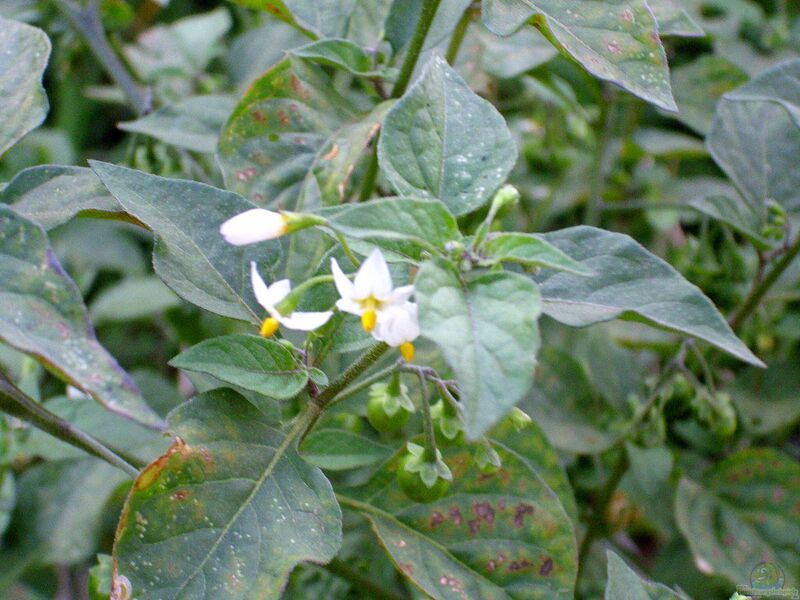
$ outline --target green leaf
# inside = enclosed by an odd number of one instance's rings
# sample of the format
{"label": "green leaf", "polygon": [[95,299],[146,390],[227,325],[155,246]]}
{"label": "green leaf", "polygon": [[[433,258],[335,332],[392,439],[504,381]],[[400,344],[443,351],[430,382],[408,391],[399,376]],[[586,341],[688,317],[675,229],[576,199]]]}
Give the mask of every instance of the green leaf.
{"label": "green leaf", "polygon": [[679,528],[688,542],[697,565],[706,574],[714,573],[725,577],[734,583],[747,585],[756,566],[763,562],[774,563],[782,569],[786,578],[786,587],[796,586],[800,580],[800,552],[797,547],[800,536],[800,466],[796,460],[773,449],[762,448],[743,450],[725,459],[710,470],[703,479],[702,485],[687,478],[680,479],[675,502],[675,514]]}
{"label": "green leaf", "polygon": [[641,577],[621,558],[611,550],[606,550],[608,579],[605,592],[605,600],[688,600],[684,594],[676,592],[661,584],[651,582]]}
{"label": "green leaf", "polygon": [[800,89],[797,82],[800,77],[800,60],[780,65],[740,88],[725,95],[719,103],[712,128],[707,139],[707,145],[716,162],[735,183],[751,209],[763,215],[765,211],[764,203],[770,199],[779,203],[788,211],[800,211],[800,174],[796,168],[796,157],[800,152],[800,103],[797,99]]}
{"label": "green leaf", "polygon": [[154,268],[159,277],[182,298],[207,310],[228,317],[260,323],[262,310],[253,296],[249,274],[249,261],[257,262],[264,277],[280,258],[280,245],[275,241],[239,247],[228,244],[219,233],[219,227],[226,219],[255,207],[239,195],[196,182],[164,178],[92,160],[91,166],[103,183],[126,210],[152,230],[156,237],[153,259]]}
{"label": "green leaf", "polygon": [[589,275],[594,274],[583,265],[573,260],[563,252],[536,234],[518,233],[505,233],[489,234],[482,250],[488,259],[500,262],[514,262],[533,267],[543,267],[570,272],[579,275]]}
{"label": "green leaf", "polygon": [[169,145],[201,153],[214,153],[218,142],[219,133],[235,106],[235,100],[228,96],[218,95],[189,97],[172,104],[160,108],[136,120],[119,123],[118,127],[125,131],[144,134],[159,140]]}
{"label": "green leaf", "polygon": [[669,111],[677,110],[671,91],[666,55],[659,39],[656,21],[645,0],[487,0],[483,7],[483,18],[488,28],[499,35],[510,35],[533,17],[533,23],[558,47],[577,61],[593,75],[616,84],[645,100]]}
{"label": "green leaf", "polygon": [[697,287],[686,280],[669,264],[652,254],[627,235],[610,232],[586,226],[578,226],[546,234],[542,237],[597,274],[591,277],[579,277],[569,273],[546,271],[537,278],[541,286],[544,313],[567,325],[580,327],[618,318],[645,322],[651,325],[698,338],[718,347],[743,361],[759,366],[764,365],[736,336],[708,298]]}
{"label": "green leaf", "polygon": [[119,321],[129,321],[160,313],[180,305],[181,301],[161,280],[153,276],[128,278],[111,287],[107,288],[97,295],[90,308],[90,314],[95,324]]}
{"label": "green leaf", "polygon": [[313,42],[296,49],[291,50],[291,54],[320,64],[343,69],[355,75],[367,77],[383,77],[386,72],[375,65],[375,55],[352,41],[344,39],[326,39]]}
{"label": "green leaf", "polygon": [[108,600],[111,593],[111,585],[113,565],[112,556],[105,554],[97,554],[97,564],[89,569],[89,579],[88,584],[90,600]]}
{"label": "green leaf", "polygon": [[150,425],[160,425],[160,420],[147,406],[129,375],[120,368],[116,361],[97,341],[79,291],[60,265],[42,228],[0,204],[0,303],[4,307],[0,314],[0,339],[18,349],[31,354],[50,370],[71,384],[83,390],[108,409]]}
{"label": "green leaf", "polygon": [[479,30],[480,39],[483,46],[483,51],[481,55],[481,62],[486,71],[500,78],[513,78],[538,67],[546,63],[557,56],[558,52],[548,40],[538,31],[533,28],[523,28],[507,37],[499,37],[483,29]]}
{"label": "green leaf", "polygon": [[675,98],[680,112],[669,115],[703,135],[707,135],[711,128],[717,103],[723,94],[747,81],[747,75],[741,69],[724,57],[711,54],[704,54],[695,61],[675,68],[672,72],[672,86],[675,92]]}
{"label": "green leaf", "polygon": [[465,432],[470,439],[479,438],[528,392],[532,381],[539,341],[537,322],[540,312],[540,296],[536,284],[524,276],[508,272],[481,273],[469,278],[459,274],[451,264],[441,258],[422,264],[415,282],[415,294],[419,307],[419,317],[422,335],[438,345],[457,378],[465,413]]}
{"label": "green leaf", "polygon": [[385,176],[399,194],[438,198],[457,216],[468,213],[484,205],[504,181],[516,162],[517,155],[516,146],[502,116],[490,103],[476,95],[462,78],[441,58],[435,56],[426,66],[421,76],[387,114],[378,147],[380,166]]}
{"label": "green leaf", "polygon": [[337,496],[344,507],[359,511],[369,519],[376,533],[398,569],[427,594],[438,600],[462,600],[466,598],[498,599],[521,598],[554,600],[572,598],[577,567],[575,538],[572,525],[557,497],[531,466],[501,444],[495,446],[503,466],[493,474],[482,473],[475,464],[474,448],[452,448],[442,453],[453,474],[453,483],[447,495],[432,504],[418,504],[404,496],[396,479],[397,457],[363,487],[341,491]]}
{"label": "green leaf", "polygon": [[658,32],[660,36],[695,37],[705,37],[705,32],[692,18],[686,10],[681,5],[682,0],[647,0],[647,3],[656,19],[658,26]]}
{"label": "green leaf", "polygon": [[77,215],[83,214],[123,218],[125,214],[119,204],[108,192],[93,172],[89,168],[54,165],[44,165],[29,168],[19,172],[0,193],[0,202],[11,204],[18,214],[35,221],[48,230],[65,223]]}
{"label": "green leaf", "polygon": [[46,94],[42,84],[42,76],[47,65],[51,49],[51,45],[47,36],[42,30],[16,21],[0,18],[0,72],[2,76],[0,85],[0,157],[21,138],[42,123],[48,111],[49,106]]}
{"label": "green leaf", "polygon": [[423,249],[436,249],[443,250],[446,242],[462,239],[455,220],[444,204],[437,200],[414,198],[383,198],[364,203],[350,204],[321,211],[322,215],[329,219],[334,227],[348,237],[374,244],[384,250],[415,261],[421,260]]}
{"label": "green leaf", "polygon": [[169,364],[174,367],[186,370],[208,374],[224,382],[277,399],[286,399],[294,397],[304,388],[308,380],[308,373],[300,367],[291,352],[283,345],[274,341],[251,335],[234,334],[206,340],[188,349],[171,360]]}
{"label": "green leaf", "polygon": [[783,360],[773,360],[767,370],[757,369],[748,369],[739,373],[733,386],[726,389],[731,395],[739,414],[739,422],[747,432],[760,436],[768,436],[791,430],[800,420],[800,404],[797,400],[796,392],[800,387],[800,372],[791,358]]}
{"label": "green leaf", "polygon": [[775,244],[761,235],[761,230],[766,221],[763,214],[755,209],[737,195],[733,197],[720,195],[706,195],[692,198],[688,200],[687,204],[697,211],[727,225],[747,238],[758,248],[764,250]]}
{"label": "green leaf", "polygon": [[295,204],[301,185],[318,157],[332,153],[332,147],[323,149],[326,143],[345,124],[356,120],[357,116],[350,103],[337,92],[322,68],[290,54],[256,80],[234,110],[221,134],[218,150],[218,158],[227,188],[247,196],[257,203],[290,208]]}
{"label": "green leaf", "polygon": [[393,448],[380,443],[364,435],[340,429],[327,429],[323,428],[315,430],[306,437],[300,449],[301,455],[308,462],[323,469],[330,470],[347,470],[371,465],[386,460],[393,452]]}
{"label": "green leaf", "polygon": [[[394,1],[386,20],[386,38],[398,54],[404,49],[414,34],[415,25],[419,20],[423,5],[425,0],[404,0],[400,2]],[[470,0],[441,0],[439,4],[423,44],[423,51],[431,49],[441,44],[451,35],[461,17],[470,4]]]}
{"label": "green leaf", "polygon": [[198,396],[171,413],[170,428],[178,437],[170,450],[142,472],[126,502],[114,545],[115,578],[127,577],[138,600],[159,600],[182,597],[196,600],[279,599],[291,569],[301,561],[327,562],[335,556],[341,543],[341,513],[329,483],[318,469],[307,465],[296,453],[295,445],[302,427],[281,431],[247,401],[230,390],[219,390]]}
{"label": "green leaf", "polygon": [[252,8],[266,10],[287,23],[318,36],[328,38],[341,37],[346,31],[350,13],[354,8],[357,0],[235,0],[236,3]]}

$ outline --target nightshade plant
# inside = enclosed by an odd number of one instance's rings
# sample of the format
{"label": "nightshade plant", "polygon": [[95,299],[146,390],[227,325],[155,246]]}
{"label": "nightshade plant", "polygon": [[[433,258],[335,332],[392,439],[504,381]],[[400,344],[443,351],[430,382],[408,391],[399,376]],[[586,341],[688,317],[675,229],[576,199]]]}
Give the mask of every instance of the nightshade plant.
{"label": "nightshade plant", "polygon": [[0,597],[147,600],[314,598],[559,599],[723,598],[790,592],[800,586],[800,351],[800,233],[800,8],[783,0],[236,0],[230,5],[122,0],[20,0],[0,3],[0,196],[0,457]]}

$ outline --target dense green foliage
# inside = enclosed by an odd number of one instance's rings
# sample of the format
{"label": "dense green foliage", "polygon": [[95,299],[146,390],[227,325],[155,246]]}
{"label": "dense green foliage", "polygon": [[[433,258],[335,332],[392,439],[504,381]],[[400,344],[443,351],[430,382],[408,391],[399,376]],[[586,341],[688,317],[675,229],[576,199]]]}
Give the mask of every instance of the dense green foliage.
{"label": "dense green foliage", "polygon": [[800,68],[800,5],[790,0],[23,0],[0,0],[0,199],[0,597],[16,600],[450,599],[710,600],[790,594],[800,588]]}

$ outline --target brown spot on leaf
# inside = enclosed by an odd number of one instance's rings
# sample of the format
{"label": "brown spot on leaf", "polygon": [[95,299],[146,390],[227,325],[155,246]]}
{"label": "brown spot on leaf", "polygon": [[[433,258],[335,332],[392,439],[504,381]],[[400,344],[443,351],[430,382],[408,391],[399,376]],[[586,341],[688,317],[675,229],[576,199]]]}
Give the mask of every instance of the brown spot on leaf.
{"label": "brown spot on leaf", "polygon": [[277,115],[280,125],[286,127],[289,123],[289,118],[285,111],[281,110],[280,110],[278,112],[277,110]]}
{"label": "brown spot on leaf", "polygon": [[468,521],[469,530],[471,535],[477,535],[480,531],[480,522],[478,518]]}
{"label": "brown spot on leaf", "polygon": [[524,569],[529,568],[533,564],[527,559],[522,559],[518,561],[512,561],[509,565],[507,569],[508,573],[514,573]]}
{"label": "brown spot on leaf", "polygon": [[339,145],[334,143],[332,147],[329,152],[324,155],[323,158],[325,160],[331,160],[337,156],[339,151]]}
{"label": "brown spot on leaf", "polygon": [[545,577],[549,576],[553,569],[554,564],[552,559],[548,557],[548,558],[544,559],[539,569],[539,574]]}
{"label": "brown spot on leaf", "polygon": [[456,505],[449,510],[449,515],[454,525],[459,526],[463,523],[463,518],[459,508]]}
{"label": "brown spot on leaf", "polygon": [[487,502],[483,503],[477,503],[473,504],[473,511],[476,516],[481,520],[485,521],[487,524],[492,525],[495,519],[495,512],[490,503]]}
{"label": "brown spot on leaf", "polygon": [[496,561],[494,560],[489,560],[486,566],[487,571],[492,572],[496,569],[497,565]]}
{"label": "brown spot on leaf", "polygon": [[414,572],[413,566],[409,563],[399,563],[398,565],[401,571],[406,574],[410,576],[412,576]]}
{"label": "brown spot on leaf", "polygon": [[524,524],[524,519],[525,515],[533,515],[534,511],[534,507],[530,504],[520,503],[516,507],[513,519],[513,523],[516,528],[522,528]]}
{"label": "brown spot on leaf", "polygon": [[252,118],[257,122],[263,124],[267,122],[268,120],[266,116],[259,110],[254,110],[251,114]]}
{"label": "brown spot on leaf", "polygon": [[241,171],[237,172],[236,176],[241,182],[246,182],[253,177],[256,173],[256,169],[253,167],[247,167]]}
{"label": "brown spot on leaf", "polygon": [[190,496],[190,492],[187,490],[179,490],[175,492],[169,497],[173,500],[178,501],[183,501]]}
{"label": "brown spot on leaf", "polygon": [[773,490],[772,495],[772,499],[774,504],[781,504],[785,496],[785,489],[781,486],[776,486]]}
{"label": "brown spot on leaf", "polygon": [[430,521],[430,528],[434,528],[442,523],[445,519],[444,515],[441,512],[435,511],[432,514]]}
{"label": "brown spot on leaf", "polygon": [[167,451],[144,469],[137,478],[134,484],[134,491],[139,491],[150,487],[157,479],[169,460],[175,455],[187,456],[190,452],[189,448],[181,438],[176,436],[173,442]]}

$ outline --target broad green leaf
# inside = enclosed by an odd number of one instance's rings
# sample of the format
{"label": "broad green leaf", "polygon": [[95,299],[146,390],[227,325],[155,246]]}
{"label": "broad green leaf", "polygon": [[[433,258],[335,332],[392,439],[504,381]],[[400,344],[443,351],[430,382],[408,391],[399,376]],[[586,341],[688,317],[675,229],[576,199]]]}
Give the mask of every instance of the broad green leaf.
{"label": "broad green leaf", "polygon": [[316,41],[291,51],[292,55],[328,66],[332,66],[346,70],[355,75],[367,77],[383,77],[384,71],[375,65],[376,55],[366,50],[362,47],[349,40],[343,39],[326,39],[324,40]]}
{"label": "broad green leaf", "polygon": [[558,52],[548,40],[538,31],[533,28],[523,28],[507,37],[499,37],[490,32],[483,29],[479,31],[480,38],[483,48],[481,55],[481,63],[488,72],[500,78],[513,78],[542,65],[557,56]]}
{"label": "broad green leaf", "polygon": [[580,327],[618,318],[639,321],[703,340],[746,362],[759,366],[764,365],[735,335],[713,304],[697,287],[686,280],[669,264],[652,254],[627,235],[610,232],[586,226],[578,226],[546,234],[542,237],[594,272],[596,276],[580,277],[568,273],[547,271],[538,276],[543,298],[543,311],[549,316],[568,325]]}
{"label": "broad green leaf", "polygon": [[672,72],[672,85],[679,112],[669,115],[703,135],[707,135],[711,128],[717,103],[722,95],[748,80],[747,75],[741,69],[724,57],[711,54],[704,54],[695,61],[675,68]]}
{"label": "broad green leaf", "polygon": [[188,97],[173,104],[165,106],[138,119],[118,124],[120,129],[153,137],[169,145],[202,153],[215,153],[220,131],[235,107],[236,101],[228,96],[216,95]]}
{"label": "broad green leaf", "polygon": [[676,592],[661,584],[649,581],[641,577],[618,555],[611,550],[606,550],[608,578],[605,593],[605,600],[688,600],[684,594]]}
{"label": "broad green leaf", "polygon": [[115,579],[124,576],[130,581],[135,599],[142,600],[190,599],[195,600],[279,599],[290,571],[301,561],[327,562],[335,556],[341,543],[341,513],[329,483],[318,469],[307,464],[297,455],[295,446],[302,427],[280,430],[246,400],[229,390],[219,390],[198,396],[171,413],[170,426],[177,438],[168,452],[143,470],[126,502],[114,545]]}
{"label": "broad green leaf", "polygon": [[277,242],[267,242],[241,247],[228,244],[219,233],[219,227],[227,219],[255,206],[237,194],[192,181],[164,178],[109,164],[92,161],[91,166],[103,183],[126,210],[154,232],[156,241],[153,257],[154,268],[159,277],[182,298],[212,312],[237,319],[259,322],[262,311],[253,296],[249,274],[249,261],[256,261],[264,277],[280,258],[280,248]]}
{"label": "broad green leaf", "polygon": [[305,387],[308,379],[308,373],[298,365],[296,360],[290,351],[278,342],[251,335],[234,334],[210,339],[193,346],[172,359],[169,364],[174,367],[190,371],[205,373],[227,383],[277,399],[286,399],[294,397]]}
{"label": "broad green leaf", "polygon": [[797,509],[800,504],[800,466],[795,459],[776,450],[765,448],[753,448],[736,453],[714,466],[705,476],[702,485],[684,477],[678,487],[675,504],[675,514],[678,526],[689,544],[696,563],[702,572],[719,574],[738,584],[747,584],[755,567],[764,562],[777,564],[784,573],[786,587],[796,587],[800,581],[800,514]]}
{"label": "broad green leaf", "polygon": [[26,470],[19,480],[19,495],[17,507],[17,517],[20,534],[27,544],[37,547],[35,561],[39,564],[52,563],[66,565],[79,564],[93,556],[98,551],[107,501],[118,486],[128,481],[128,476],[116,468],[98,459],[92,458],[41,463]]}
{"label": "broad green leaf", "polygon": [[387,114],[378,148],[380,166],[385,176],[399,194],[438,198],[457,216],[468,213],[484,205],[506,178],[517,159],[516,146],[502,116],[490,103],[477,96],[457,73],[442,58],[434,57],[426,66],[421,76]]}
{"label": "broad green leaf", "polygon": [[419,306],[419,317],[422,335],[438,345],[458,380],[462,403],[465,411],[465,432],[470,439],[476,439],[484,433],[521,399],[531,386],[539,342],[537,322],[540,312],[540,296],[536,284],[522,275],[508,272],[488,272],[469,277],[459,274],[450,263],[442,259],[436,259],[422,264],[415,281],[415,296]]}
{"label": "broad green leaf", "polygon": [[150,425],[160,425],[160,420],[148,407],[131,379],[97,340],[79,291],[60,265],[42,228],[0,204],[0,306],[0,339],[12,346],[34,356],[52,372],[87,393],[108,409]]}
{"label": "broad green leaf", "polygon": [[443,250],[446,243],[461,238],[455,219],[445,206],[438,200],[414,198],[385,198],[363,203],[350,204],[321,211],[337,230],[342,232],[345,236],[375,244],[383,250],[417,261],[421,259],[423,249],[436,249]]}
{"label": "broad green leaf", "polygon": [[101,323],[117,321],[129,321],[160,313],[180,305],[181,301],[161,280],[153,276],[137,278],[128,278],[98,294],[90,308],[90,313],[93,322],[97,325]]}
{"label": "broad green leaf", "polygon": [[0,18],[0,157],[21,138],[30,131],[40,125],[48,112],[49,104],[41,80],[49,58],[51,47],[48,37],[42,30],[16,21]]}
{"label": "broad green leaf", "polygon": [[551,600],[572,598],[577,567],[575,538],[571,522],[555,494],[530,465],[498,443],[496,449],[502,461],[502,467],[494,473],[482,473],[475,464],[473,448],[449,449],[442,454],[453,474],[453,483],[447,495],[431,504],[420,504],[408,499],[400,489],[394,474],[398,464],[396,458],[363,487],[340,491],[338,497],[343,506],[361,512],[370,520],[376,533],[398,569],[427,594],[438,600],[461,600],[465,598],[500,599],[519,598]]}
{"label": "broad green leaf", "polygon": [[655,156],[670,158],[702,158],[708,155],[705,146],[701,140],[693,136],[668,130],[648,127],[643,127],[634,132],[634,141],[646,152]]}
{"label": "broad green leaf", "polygon": [[330,429],[322,428],[315,430],[306,437],[300,448],[301,456],[310,463],[323,469],[332,470],[346,470],[371,465],[386,460],[393,453],[394,449],[364,435],[340,429]]}
{"label": "broad green leaf", "polygon": [[658,26],[658,32],[660,36],[696,37],[704,37],[706,32],[694,21],[690,15],[682,5],[685,0],[647,0],[647,3],[656,19]]}
{"label": "broad green leaf", "polygon": [[[302,183],[327,141],[346,123],[355,121],[357,116],[350,103],[335,90],[322,68],[293,55],[289,55],[256,80],[234,110],[221,134],[218,150],[218,158],[227,187],[248,197],[258,204],[285,207],[294,205]],[[331,147],[322,154],[334,151]]]}
{"label": "broad green leaf", "polygon": [[510,35],[532,18],[534,23],[555,45],[568,54],[595,76],[613,82],[643,99],[667,110],[677,110],[671,91],[666,54],[658,36],[657,23],[645,0],[487,0],[483,7],[483,18],[488,28],[499,35]]}
{"label": "broad green leaf", "polygon": [[292,25],[319,37],[330,38],[342,37],[346,31],[350,13],[356,5],[357,0],[233,0],[237,3],[252,8],[266,10],[282,20]]}
{"label": "broad green leaf", "polygon": [[483,247],[483,251],[489,260],[516,262],[527,266],[542,267],[566,271],[580,275],[592,275],[591,271],[581,264],[573,260],[563,252],[536,234],[518,233],[506,233],[490,234]]}
{"label": "broad green leaf", "polygon": [[771,241],[761,235],[761,230],[766,221],[763,214],[756,210],[739,196],[707,195],[692,198],[688,200],[687,204],[697,211],[727,225],[746,237],[760,249],[766,249],[773,245]]}
{"label": "broad green leaf", "polygon": [[38,223],[47,230],[51,229],[68,221],[77,215],[83,214],[123,218],[124,213],[119,204],[108,192],[93,172],[89,168],[54,165],[43,165],[29,168],[19,172],[0,193],[0,202],[11,204],[17,213]]}
{"label": "broad green leaf", "polygon": [[766,200],[774,200],[790,211],[800,210],[800,176],[797,172],[795,159],[800,151],[800,87],[797,82],[800,72],[800,61],[792,61],[778,66],[740,88],[725,95],[719,103],[712,128],[707,139],[707,144],[716,162],[735,183],[752,210],[763,214]]}
{"label": "broad green leaf", "polygon": [[768,370],[756,369],[748,369],[737,374],[734,385],[726,389],[731,395],[739,414],[739,422],[747,432],[760,436],[768,436],[791,430],[800,420],[800,403],[797,398],[797,391],[800,387],[800,372],[792,359],[771,361]]}

